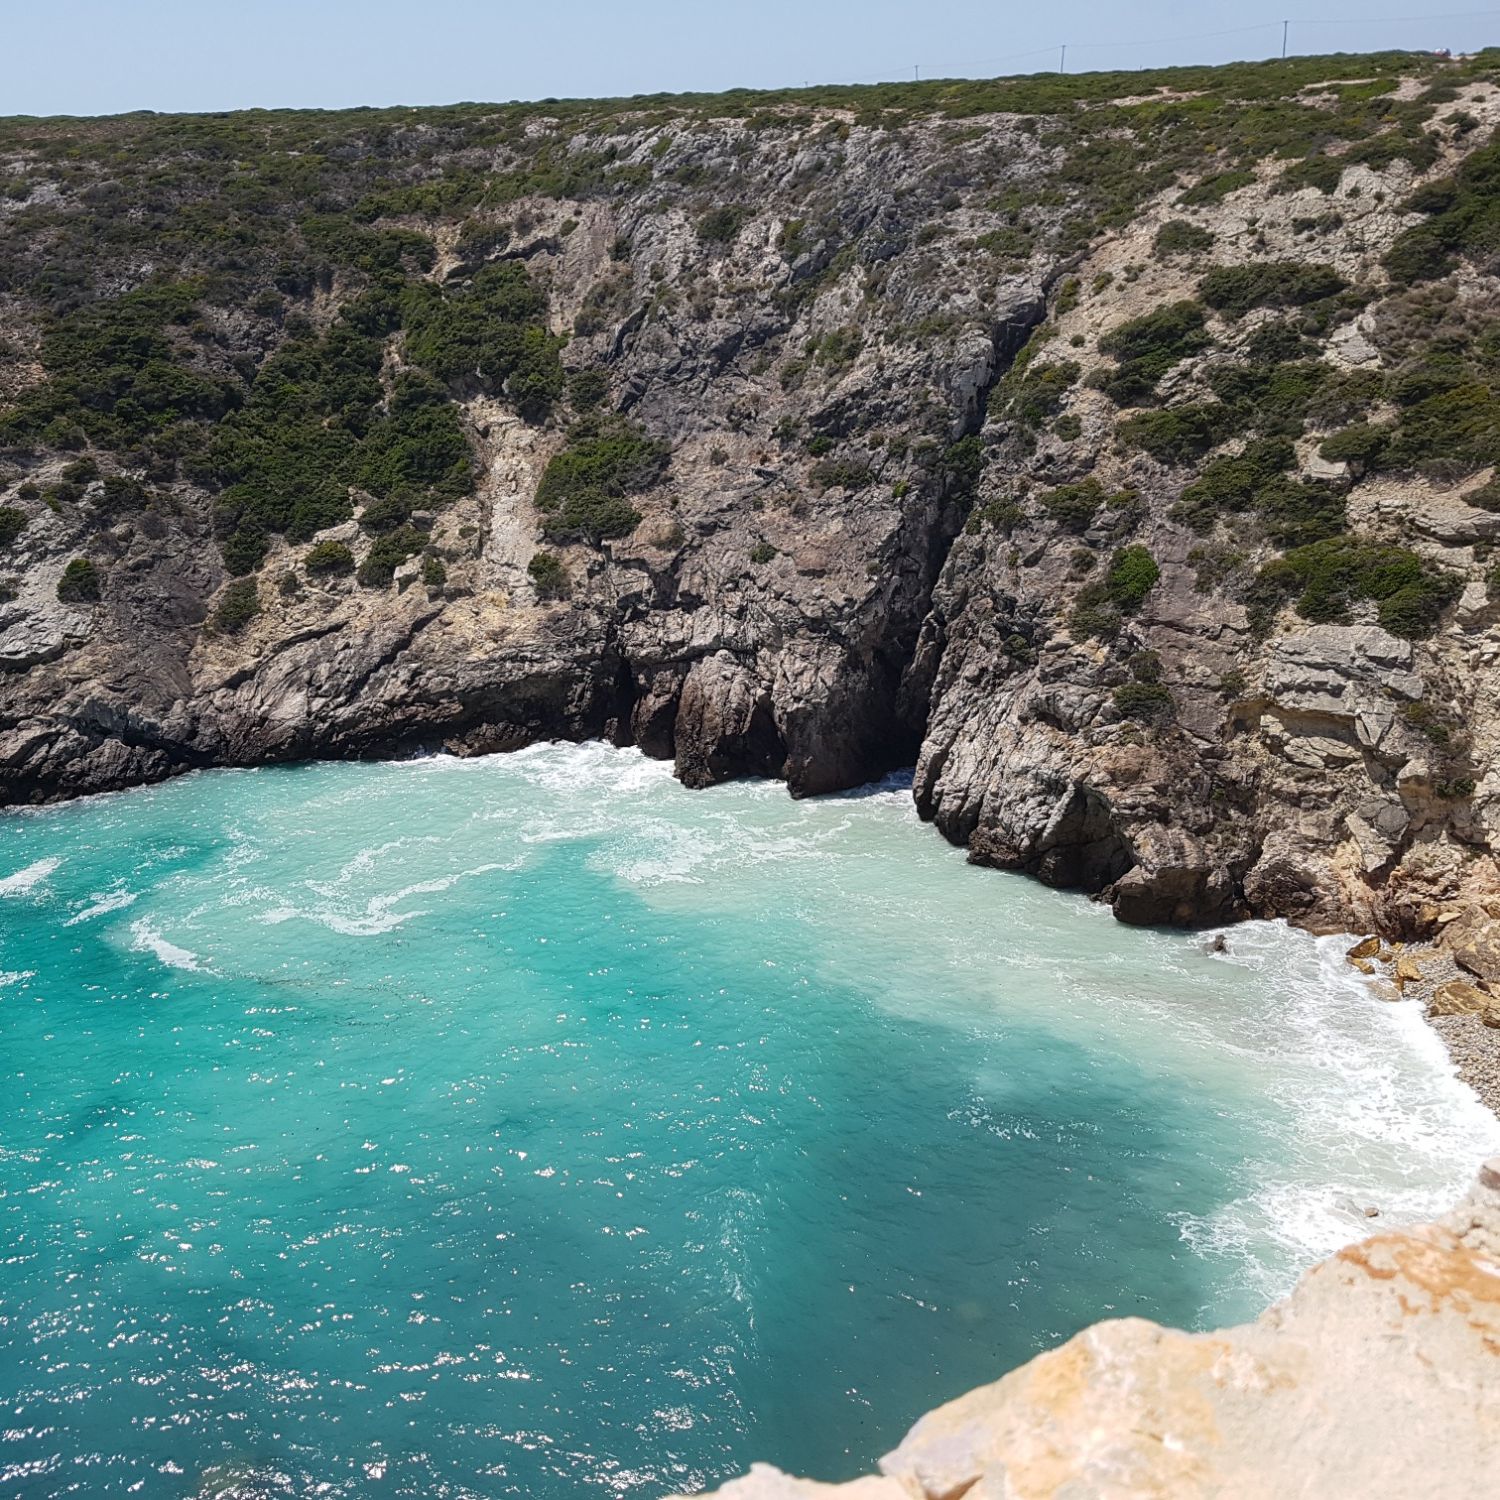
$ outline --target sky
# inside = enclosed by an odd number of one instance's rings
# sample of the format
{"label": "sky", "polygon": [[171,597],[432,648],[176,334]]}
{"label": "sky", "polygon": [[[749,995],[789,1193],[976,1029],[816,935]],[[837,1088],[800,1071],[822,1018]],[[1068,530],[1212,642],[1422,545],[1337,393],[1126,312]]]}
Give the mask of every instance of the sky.
{"label": "sky", "polygon": [[1224,61],[1280,54],[1283,16],[1289,16],[1292,53],[1446,47],[1461,52],[1500,42],[1500,9],[1485,10],[1473,0],[1437,0],[1424,16],[1415,0],[1103,0],[1019,4],[1009,0],[580,0],[49,0],[0,0],[0,32],[7,44],[0,114],[105,114],[130,110],[201,111],[251,107],[331,107],[626,95],[647,92],[875,81],[920,76],[988,76],[1057,68],[1067,44],[1067,71]]}

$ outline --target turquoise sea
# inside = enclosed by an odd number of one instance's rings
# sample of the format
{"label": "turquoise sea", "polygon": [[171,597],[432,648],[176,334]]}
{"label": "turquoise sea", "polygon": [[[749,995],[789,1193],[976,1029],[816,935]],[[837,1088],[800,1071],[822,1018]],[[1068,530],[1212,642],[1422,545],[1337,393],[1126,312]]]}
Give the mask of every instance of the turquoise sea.
{"label": "turquoise sea", "polygon": [[971,867],[917,818],[900,784],[804,804],[765,784],[686,793],[662,766],[598,745],[537,747],[508,757],[202,773],[160,787],[0,818],[0,1494],[355,1496],[652,1496],[713,1482],[760,1458],[829,1480],[865,1470],[919,1414],[1099,1318],[1130,1313],[1197,1326],[1251,1315],[1319,1254],[1366,1231],[1365,1204],[1408,1218],[1448,1201],[1499,1136],[1411,1006],[1378,1003],[1341,967],[1341,946],[1266,924],[1232,930],[1222,955],[1203,936],[1129,931],[1086,900]]}

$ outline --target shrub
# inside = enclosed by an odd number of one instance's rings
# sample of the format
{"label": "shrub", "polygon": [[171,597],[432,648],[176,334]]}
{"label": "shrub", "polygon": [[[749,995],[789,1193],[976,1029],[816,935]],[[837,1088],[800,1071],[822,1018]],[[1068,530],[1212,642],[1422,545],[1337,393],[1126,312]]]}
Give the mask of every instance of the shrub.
{"label": "shrub", "polygon": [[1097,479],[1090,477],[1082,481],[1060,487],[1040,495],[1039,503],[1048,516],[1069,531],[1081,534],[1091,526],[1105,497],[1103,489]]}
{"label": "shrub", "polygon": [[1111,640],[1118,636],[1121,626],[1120,610],[1108,602],[1108,589],[1101,581],[1087,585],[1079,591],[1068,617],[1068,625],[1070,632],[1076,640],[1096,639]]}
{"label": "shrub", "polygon": [[762,539],[756,543],[749,554],[751,563],[757,565],[762,565],[771,562],[778,554],[778,549],[766,540]]}
{"label": "shrub", "polygon": [[1185,220],[1172,220],[1164,224],[1158,232],[1154,241],[1154,252],[1158,258],[1176,255],[1192,255],[1209,251],[1215,242],[1215,234]]}
{"label": "shrub", "polygon": [[422,583],[429,588],[440,588],[446,585],[448,574],[444,562],[434,553],[430,551],[424,555],[422,565]]}
{"label": "shrub", "polygon": [[570,375],[568,383],[569,397],[575,409],[580,412],[589,412],[603,404],[609,393],[608,380],[603,371],[598,369],[585,369]]}
{"label": "shrub", "polygon": [[1330,462],[1347,462],[1362,468],[1377,464],[1389,441],[1393,428],[1387,424],[1360,423],[1345,428],[1324,441],[1319,448],[1320,456]]}
{"label": "shrub", "polygon": [[412,285],[403,293],[400,306],[408,357],[446,385],[506,391],[527,421],[541,421],[564,390],[566,381],[559,357],[561,343],[546,328],[547,298],[518,260],[487,264],[465,285],[441,288],[429,281]]}
{"label": "shrub", "polygon": [[409,521],[413,508],[410,498],[405,495],[390,495],[372,501],[365,506],[359,517],[359,524],[362,529],[373,534],[379,534],[393,530]]}
{"label": "shrub", "polygon": [[569,582],[566,570],[560,558],[552,552],[540,551],[533,555],[528,565],[528,573],[539,595],[544,598],[559,598],[568,592]]}
{"label": "shrub", "polygon": [[1252,612],[1264,627],[1282,602],[1295,597],[1298,614],[1317,622],[1347,623],[1353,604],[1364,599],[1377,603],[1380,624],[1394,634],[1413,639],[1429,635],[1446,607],[1463,587],[1457,576],[1437,569],[1406,548],[1343,535],[1303,546],[1261,569],[1251,598]]}
{"label": "shrub", "polygon": [[1163,463],[1184,464],[1201,457],[1229,435],[1233,419],[1230,409],[1221,403],[1201,403],[1150,411],[1122,421],[1117,428],[1118,436],[1129,446],[1144,450]]}
{"label": "shrub", "polygon": [[1406,284],[1443,277],[1452,269],[1459,255],[1492,255],[1500,243],[1500,201],[1495,190],[1500,182],[1500,141],[1473,151],[1450,179],[1421,188],[1405,206],[1411,210],[1432,215],[1428,223],[1412,227],[1398,237],[1385,257],[1385,267],[1393,282]]}
{"label": "shrub", "polygon": [[1175,704],[1170,690],[1158,682],[1135,681],[1121,685],[1114,690],[1113,699],[1116,708],[1122,716],[1155,726],[1165,726],[1175,719]]}
{"label": "shrub", "polygon": [[1464,502],[1476,508],[1492,513],[1500,513],[1500,478],[1492,478],[1488,483],[1474,490],[1464,494],[1460,497]]}
{"label": "shrub", "polygon": [[1317,154],[1292,164],[1284,170],[1274,186],[1274,192],[1287,193],[1307,188],[1314,188],[1325,194],[1333,194],[1340,185],[1346,164],[1343,159]]}
{"label": "shrub", "polygon": [[399,376],[391,396],[386,420],[373,424],[360,448],[354,481],[379,497],[424,495],[438,502],[459,498],[470,490],[472,476],[469,447],[455,410],[441,384],[418,371]]}
{"label": "shrub", "polygon": [[1295,462],[1295,448],[1283,438],[1272,438],[1250,443],[1240,455],[1217,457],[1205,467],[1198,479],[1185,488],[1171,512],[1172,517],[1200,533],[1206,532],[1220,515],[1240,511],[1250,506],[1256,493]]}
{"label": "shrub", "polygon": [[625,497],[651,489],[666,473],[670,457],[668,445],[648,438],[641,429],[621,418],[583,419],[569,431],[567,446],[551,460],[539,485],[535,503],[543,515],[543,534],[553,541],[579,537],[594,544],[630,534],[641,518]]}
{"label": "shrub", "polygon": [[983,473],[987,460],[987,455],[980,437],[975,433],[954,441],[943,453],[940,466],[947,481],[950,497],[966,498],[972,495]]}
{"label": "shrub", "polygon": [[820,492],[835,488],[843,489],[852,493],[864,489],[871,483],[873,476],[869,465],[861,460],[849,457],[827,457],[814,464],[809,473],[809,480],[814,489]]}
{"label": "shrub", "polygon": [[1285,261],[1216,268],[1208,273],[1199,285],[1203,302],[1231,317],[1239,317],[1257,307],[1284,307],[1301,306],[1333,296],[1345,289],[1347,283],[1331,266]]}
{"label": "shrub", "polygon": [[308,573],[318,575],[341,575],[353,572],[355,565],[354,555],[348,546],[336,540],[327,540],[313,545],[303,562]]}
{"label": "shrub", "polygon": [[1342,490],[1323,482],[1278,476],[1260,489],[1255,496],[1255,509],[1262,519],[1268,537],[1282,547],[1297,547],[1337,536],[1344,530],[1346,507]]}
{"label": "shrub", "polygon": [[1110,601],[1123,613],[1134,613],[1160,578],[1160,569],[1148,549],[1142,545],[1134,544],[1115,552],[1105,581]]}
{"label": "shrub", "polygon": [[730,244],[737,238],[743,225],[749,217],[749,211],[743,207],[726,205],[711,210],[700,219],[697,226],[698,239],[707,244]]}
{"label": "shrub", "polygon": [[261,610],[257,581],[253,578],[238,578],[229,583],[223,591],[211,619],[212,627],[220,633],[233,634],[243,629]]}
{"label": "shrub", "polygon": [[992,415],[1006,416],[1031,429],[1039,428],[1060,409],[1068,391],[1078,380],[1081,367],[1074,361],[1062,361],[1028,365],[1013,371],[995,387],[990,403]]}
{"label": "shrub", "polygon": [[25,512],[16,507],[0,506],[0,548],[8,548],[17,540],[28,524],[28,518]]}
{"label": "shrub", "polygon": [[1311,360],[1267,365],[1223,365],[1210,373],[1208,384],[1220,399],[1234,408],[1241,425],[1269,433],[1301,434],[1311,404],[1331,374],[1330,366],[1321,361]]}
{"label": "shrub", "polygon": [[88,558],[72,559],[67,565],[57,585],[57,596],[61,601],[71,603],[95,603],[101,598],[101,582],[99,572]]}
{"label": "shrub", "polygon": [[97,499],[97,507],[103,514],[114,515],[136,511],[142,508],[149,502],[150,494],[139,480],[126,475],[112,474],[104,478]]}
{"label": "shrub", "polygon": [[1205,313],[1201,304],[1190,300],[1182,300],[1120,325],[1100,340],[1100,352],[1116,356],[1120,363],[1116,372],[1100,380],[1100,387],[1119,405],[1139,404],[1152,394],[1163,375],[1184,359],[1208,346],[1211,341],[1205,330]]}
{"label": "shrub", "polygon": [[364,587],[383,588],[392,582],[396,568],[425,546],[425,536],[413,527],[403,526],[375,538],[370,550],[356,572],[357,582]]}
{"label": "shrub", "polygon": [[1179,205],[1187,207],[1211,206],[1220,203],[1232,192],[1255,183],[1256,177],[1252,171],[1236,169],[1213,175],[1202,180],[1181,194],[1178,199]]}

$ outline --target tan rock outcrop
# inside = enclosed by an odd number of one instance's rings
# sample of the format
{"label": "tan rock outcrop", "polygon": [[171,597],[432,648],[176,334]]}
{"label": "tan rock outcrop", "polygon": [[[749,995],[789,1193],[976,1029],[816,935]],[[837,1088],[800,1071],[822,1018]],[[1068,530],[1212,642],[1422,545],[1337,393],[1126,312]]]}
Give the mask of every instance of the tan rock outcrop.
{"label": "tan rock outcrop", "polygon": [[722,1500],[1027,1500],[1148,1500],[1210,1496],[1250,1500],[1410,1500],[1416,1496],[1494,1494],[1500,1469],[1500,1160],[1494,1160],[1460,1208],[1435,1224],[1383,1234],[1347,1248],[1309,1272],[1291,1296],[1252,1324],[1213,1334],[1187,1335],[1136,1318],[1102,1323],[1008,1375],[921,1418],[899,1447],[880,1462],[882,1476],[831,1487],[793,1479],[763,1465],[718,1492]]}

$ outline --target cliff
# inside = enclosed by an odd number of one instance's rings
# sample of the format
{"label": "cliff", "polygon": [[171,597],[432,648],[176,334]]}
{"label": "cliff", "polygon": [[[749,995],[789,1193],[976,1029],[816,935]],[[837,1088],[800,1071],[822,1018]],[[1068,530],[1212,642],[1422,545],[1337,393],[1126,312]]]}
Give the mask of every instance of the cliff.
{"label": "cliff", "polygon": [[0,123],[0,805],[38,801],[157,779],[194,767],[444,747],[471,754],[549,736],[605,736],[672,760],[690,785],[761,773],[816,794],[916,761],[919,807],[977,860],[1104,895],[1126,921],[1196,922],[1252,914],[1429,937],[1445,902],[1496,891],[1495,669],[1500,649],[1489,549],[1500,528],[1492,212],[1497,63],[1388,55],[1127,75],[527,106]]}
{"label": "cliff", "polygon": [[1375,1236],[1311,1270],[1289,1298],[1246,1327],[1192,1336],[1134,1318],[1100,1324],[1003,1378],[922,1418],[874,1476],[835,1486],[794,1479],[764,1465],[715,1492],[722,1500],[796,1500],[846,1496],[851,1500],[1052,1500],[1058,1496],[1120,1500],[1213,1495],[1320,1500],[1490,1493],[1500,1466],[1500,1160],[1487,1165],[1466,1201],[1439,1223]]}

